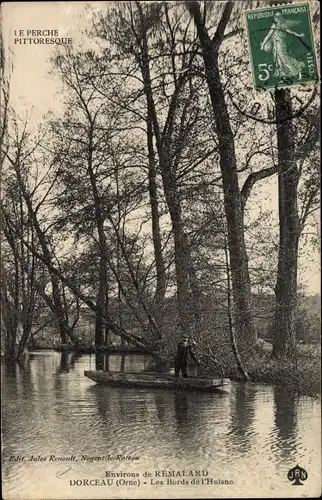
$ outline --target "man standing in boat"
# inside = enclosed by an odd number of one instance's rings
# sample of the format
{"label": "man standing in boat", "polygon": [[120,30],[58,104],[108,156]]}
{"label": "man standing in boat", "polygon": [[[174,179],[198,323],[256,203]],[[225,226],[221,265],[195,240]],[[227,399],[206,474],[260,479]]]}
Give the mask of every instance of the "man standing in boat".
{"label": "man standing in boat", "polygon": [[178,377],[181,371],[183,377],[186,378],[188,377],[187,371],[188,355],[190,355],[194,362],[199,366],[199,361],[198,361],[194,352],[193,351],[193,343],[190,343],[188,335],[183,335],[177,346],[177,352],[175,357],[175,361],[174,365],[175,369],[175,376]]}

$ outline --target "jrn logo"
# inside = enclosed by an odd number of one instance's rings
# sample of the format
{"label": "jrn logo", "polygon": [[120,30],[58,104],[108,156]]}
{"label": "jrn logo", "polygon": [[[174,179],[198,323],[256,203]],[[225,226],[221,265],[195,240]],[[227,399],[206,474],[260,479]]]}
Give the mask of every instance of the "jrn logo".
{"label": "jrn logo", "polygon": [[294,468],[290,469],[287,475],[287,477],[290,481],[294,481],[292,485],[302,485],[304,484],[300,481],[305,481],[308,477],[308,475],[305,469],[304,469],[298,465],[297,464]]}

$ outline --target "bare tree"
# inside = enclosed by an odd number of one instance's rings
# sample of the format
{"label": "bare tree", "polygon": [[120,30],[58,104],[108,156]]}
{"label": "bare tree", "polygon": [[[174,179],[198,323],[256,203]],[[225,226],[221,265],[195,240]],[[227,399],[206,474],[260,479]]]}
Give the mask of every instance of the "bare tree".
{"label": "bare tree", "polygon": [[233,2],[226,3],[215,34],[211,40],[205,24],[205,17],[201,13],[199,2],[187,2],[187,7],[194,20],[202,50],[208,87],[214,115],[220,158],[220,165],[224,195],[224,205],[227,222],[229,251],[231,267],[231,274],[234,302],[234,310],[237,323],[236,328],[238,346],[248,352],[252,347],[256,338],[256,332],[252,314],[252,308],[251,291],[247,256],[244,237],[243,202],[238,180],[237,166],[234,139],[232,131],[218,64],[218,54],[233,7]]}
{"label": "bare tree", "polygon": [[[44,178],[43,174],[39,174],[35,153],[40,147],[38,140],[34,143],[31,139],[29,132],[27,130],[27,122],[20,124],[19,119],[15,118],[12,121],[12,129],[13,131],[8,149],[5,153],[5,158],[7,163],[8,175],[13,175],[20,195],[19,199],[25,205],[29,223],[33,228],[32,237],[37,240],[47,260],[53,263],[54,257],[51,248],[51,239],[47,233],[47,228],[42,226],[39,214],[50,194],[56,181],[55,177],[47,182]],[[69,323],[68,312],[64,306],[61,287],[56,275],[49,273],[52,290],[52,306],[55,312],[55,316],[60,334],[62,342],[66,343],[68,338],[75,340],[73,329]],[[31,172],[34,167],[34,173]]]}

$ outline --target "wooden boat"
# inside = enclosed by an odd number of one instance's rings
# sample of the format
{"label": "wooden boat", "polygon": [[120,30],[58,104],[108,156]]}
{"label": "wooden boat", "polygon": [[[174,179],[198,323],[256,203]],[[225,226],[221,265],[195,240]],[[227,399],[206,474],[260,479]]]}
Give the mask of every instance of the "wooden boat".
{"label": "wooden boat", "polygon": [[211,392],[225,388],[230,384],[230,378],[213,378],[191,377],[185,378],[179,377],[169,374],[156,373],[150,372],[128,373],[116,372],[94,371],[85,371],[83,375],[100,384],[113,385],[119,385],[131,387],[149,387],[154,388],[177,389],[191,390]]}

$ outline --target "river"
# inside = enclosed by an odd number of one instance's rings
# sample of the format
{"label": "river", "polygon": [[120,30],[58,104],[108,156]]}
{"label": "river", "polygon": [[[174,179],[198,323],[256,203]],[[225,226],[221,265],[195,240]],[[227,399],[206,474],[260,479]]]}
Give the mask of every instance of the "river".
{"label": "river", "polygon": [[[99,386],[82,375],[85,369],[95,369],[95,356],[65,355],[50,351],[30,353],[23,367],[10,367],[1,362],[2,386],[3,489],[5,499],[126,498],[162,498],[279,496],[283,497],[314,496],[320,493],[321,446],[320,421],[320,400],[292,394],[282,388],[267,385],[233,383],[229,391],[213,394]],[[293,487],[287,476],[288,470],[298,464],[308,472],[308,478],[302,486]],[[131,355],[125,359],[125,369],[129,371],[144,369],[149,361],[145,356]],[[134,479],[113,480],[113,486],[105,485],[102,479],[122,471],[126,478],[140,477],[140,484]],[[161,477],[169,471],[200,471],[193,476]],[[117,355],[109,357],[110,370],[119,370],[122,359]]]}

